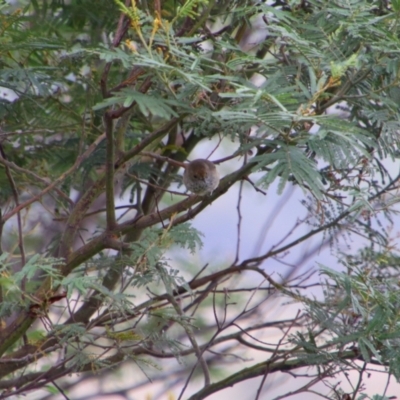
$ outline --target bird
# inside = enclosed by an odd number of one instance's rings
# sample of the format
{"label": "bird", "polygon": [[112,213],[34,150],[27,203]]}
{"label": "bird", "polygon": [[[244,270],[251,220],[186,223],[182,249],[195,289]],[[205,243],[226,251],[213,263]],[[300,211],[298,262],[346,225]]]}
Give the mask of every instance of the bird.
{"label": "bird", "polygon": [[207,194],[212,193],[214,189],[218,186],[220,178],[218,172],[214,163],[208,160],[204,159],[196,159],[185,165],[185,170],[183,176],[183,182],[187,189],[193,193],[197,195],[203,196]]}

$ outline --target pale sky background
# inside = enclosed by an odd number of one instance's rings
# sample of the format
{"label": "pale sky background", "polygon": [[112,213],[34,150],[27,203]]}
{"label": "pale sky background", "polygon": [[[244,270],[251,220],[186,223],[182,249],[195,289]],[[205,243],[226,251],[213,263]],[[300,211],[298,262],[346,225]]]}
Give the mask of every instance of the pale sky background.
{"label": "pale sky background", "polygon": [[[287,186],[282,195],[277,195],[277,181],[268,189],[265,197],[245,181],[241,207],[242,219],[241,250],[240,260],[265,253],[284,236],[297,220],[306,217],[306,209],[299,203],[305,196],[300,187]],[[239,184],[235,184],[229,191],[214,202],[192,220],[192,225],[204,234],[204,247],[193,255],[187,250],[173,250],[168,255],[171,266],[179,268],[179,260],[190,262],[199,269],[207,263],[209,272],[231,264],[235,256],[238,216],[236,207],[237,203]],[[132,379],[136,382],[142,382],[145,377],[138,367],[131,365],[124,367],[120,373],[111,378],[94,378],[68,392],[72,400],[125,400],[120,395],[108,396],[90,396],[101,388],[111,393],[132,385]],[[161,363],[155,362],[162,370],[148,368],[149,375],[155,377],[159,374],[166,374],[167,378],[160,383],[156,381],[138,390],[132,391],[132,396],[125,398],[131,400],[176,400],[182,385],[172,392],[165,392],[165,386],[175,378],[168,373],[177,365],[175,359]],[[275,372],[267,378],[261,400],[272,400],[277,396],[300,387],[306,380]],[[254,399],[262,377],[240,383],[210,396],[209,400],[250,400]],[[299,304],[289,305],[278,299],[274,301],[269,300],[269,311],[265,316],[266,321],[293,317],[299,308]],[[303,266],[303,271],[321,263],[333,269],[338,268],[336,258],[332,256],[330,248],[324,248],[315,253]],[[321,241],[322,235],[294,247],[284,258],[284,262],[290,262],[296,265],[296,261],[302,259],[303,255]],[[387,382],[387,375],[375,372],[365,381],[366,393],[373,394],[382,394]],[[232,372],[246,368],[265,360],[268,355],[249,352],[249,361],[232,360]],[[262,267],[275,279],[279,281],[279,274],[284,275],[291,269],[269,258]],[[215,141],[204,140],[189,159],[208,157],[216,145]],[[260,275],[244,273],[235,277],[237,284],[242,286],[246,283],[259,285]],[[212,155],[211,160],[216,160],[232,153],[237,147],[227,141]],[[222,177],[241,165],[242,159],[230,161],[217,167]],[[308,393],[291,396],[292,400],[316,400],[322,397]],[[193,391],[201,388],[202,379],[189,386],[183,397],[186,400]],[[392,378],[388,396],[400,393],[400,385]],[[303,224],[295,233],[290,241],[300,236],[311,228]],[[345,378],[340,376],[341,388],[351,390]],[[328,389],[319,383],[314,389],[328,394]],[[257,241],[263,242],[260,253],[254,253]],[[354,237],[352,252],[361,244],[360,240]],[[267,221],[271,222],[266,237],[262,236]],[[32,399],[42,399],[43,393],[32,393]],[[279,213],[276,212],[281,202],[285,202]],[[311,279],[318,281],[318,273]],[[337,376],[331,380],[332,384],[338,380]],[[273,341],[273,337],[267,337],[266,341]],[[255,183],[258,177],[251,176]],[[319,290],[314,295],[321,296]],[[356,384],[356,376],[351,380]]]}
{"label": "pale sky background", "polygon": [[[246,181],[243,193],[241,210],[242,214],[241,260],[265,253],[283,237],[293,225],[296,220],[306,217],[306,210],[299,202],[305,195],[299,187],[294,188],[289,184],[281,196],[277,194],[277,181],[268,189],[266,196],[255,191]],[[193,256],[185,250],[171,252],[171,262],[180,257],[190,260],[201,268],[204,264],[209,263],[209,270],[230,265],[235,255],[238,217],[237,213],[238,183],[225,194],[215,201],[192,221],[192,225],[204,234],[204,247]],[[289,390],[295,390],[307,381],[299,378],[294,379],[289,375],[274,373],[268,378],[264,386],[262,400],[269,400]],[[208,397],[213,400],[229,400],[233,399],[249,400],[254,399],[261,377],[237,385]],[[334,269],[339,268],[336,258],[332,256],[330,247],[325,247],[318,252],[305,263],[303,271],[320,263]],[[294,247],[283,261],[296,263],[309,250],[320,243],[322,234],[312,239]],[[387,383],[387,375],[376,372],[365,382],[366,393],[375,394],[382,393]],[[298,305],[291,306],[275,301],[275,307],[266,318],[281,319],[293,316],[298,309]],[[279,274],[284,275],[291,268],[269,259],[264,266],[265,271],[279,281]],[[170,399],[168,392],[160,396],[165,386],[156,384],[143,390],[143,397],[136,395],[132,399],[144,399],[148,396],[154,395],[163,400]],[[215,141],[204,141],[190,156],[190,160],[207,157],[215,147]],[[280,212],[275,216],[266,236],[261,238],[264,242],[260,254],[255,254],[255,245],[264,231],[266,222],[271,220],[271,215],[285,198],[285,203]],[[217,167],[222,177],[241,165],[242,159],[230,161]],[[228,141],[209,158],[215,160],[232,153],[235,147]],[[264,360],[264,356],[259,354],[251,361],[242,363],[233,361],[235,370],[245,368]],[[292,400],[314,400],[322,397],[308,393],[291,396]],[[248,282],[253,279],[256,286],[259,282],[260,276],[243,273],[236,278]],[[394,395],[400,392],[400,386],[392,377],[390,389],[386,395]],[[311,228],[303,224],[290,239],[293,240]],[[353,237],[352,252],[361,244],[360,238]],[[342,388],[351,391],[350,387],[342,375],[340,379]],[[314,387],[326,393],[329,391],[319,383]],[[188,398],[191,391],[187,391],[183,397]],[[318,281],[318,273],[312,278]],[[319,289],[316,295],[320,295]],[[175,391],[176,396],[180,393]]]}

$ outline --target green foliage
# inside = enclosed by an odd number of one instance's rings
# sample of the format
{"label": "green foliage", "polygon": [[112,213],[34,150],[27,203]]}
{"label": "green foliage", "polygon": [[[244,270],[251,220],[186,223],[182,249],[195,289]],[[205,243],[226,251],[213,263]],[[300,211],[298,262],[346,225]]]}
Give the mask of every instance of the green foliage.
{"label": "green foliage", "polygon": [[14,282],[17,286],[23,279],[27,279],[31,280],[36,274],[44,272],[48,276],[55,280],[59,280],[62,276],[55,266],[63,264],[63,260],[50,257],[51,258],[41,258],[40,254],[37,254],[28,260],[21,270],[13,275]]}
{"label": "green foliage", "polygon": [[[357,346],[363,359],[369,362],[373,359],[382,364],[388,365],[390,371],[398,380],[400,376],[397,362],[400,358],[400,352],[397,350],[400,338],[400,331],[398,327],[400,297],[398,293],[398,276],[390,277],[386,273],[392,266],[387,264],[379,269],[371,269],[371,265],[381,256],[372,252],[368,254],[364,251],[355,256],[347,256],[343,263],[348,272],[339,272],[325,267],[321,268],[322,277],[327,279],[325,283],[325,299],[324,303],[310,302],[309,307],[309,312],[322,328],[329,333],[331,338],[324,347],[332,346],[339,350],[346,346]],[[294,340],[307,351],[309,344],[300,336],[300,340]],[[318,353],[317,348],[313,345],[313,354]]]}
{"label": "green foliage", "polygon": [[258,168],[269,164],[273,164],[269,174],[261,182],[267,188],[279,175],[280,179],[280,182],[278,186],[278,192],[281,194],[290,175],[291,174],[296,182],[302,187],[306,186],[319,198],[321,197],[323,188],[321,178],[315,174],[315,163],[304,155],[303,151],[296,147],[292,146],[288,146],[283,143],[275,153],[265,156],[261,156],[255,159],[255,161],[259,160],[261,165],[258,165]]}
{"label": "green foliage", "polygon": [[135,101],[141,113],[146,117],[153,115],[168,119],[169,118],[178,116],[170,106],[171,105],[177,105],[177,102],[168,101],[145,95],[129,89],[126,89],[119,92],[117,96],[109,98],[93,107],[94,110],[98,110],[117,103],[123,104],[124,107],[130,107]]}
{"label": "green foliage", "polygon": [[[0,281],[3,293],[3,300],[0,309],[0,316],[4,317],[8,315],[17,308],[25,307],[32,300],[31,293],[38,288],[40,281],[40,277],[46,276],[52,280],[52,284],[56,287],[61,283],[62,276],[55,266],[62,265],[62,260],[52,257],[44,258],[39,253],[29,259],[20,271],[15,272],[15,263],[9,262],[8,259],[10,255],[6,253],[2,253],[0,260],[0,272],[1,276]],[[22,284],[28,289],[25,293],[21,288]],[[36,302],[35,298],[32,299]]]}
{"label": "green foliage", "polygon": [[168,235],[169,239],[174,243],[180,247],[189,249],[192,254],[195,254],[196,249],[201,248],[203,244],[201,238],[204,235],[200,232],[187,223],[183,223],[173,227],[169,230]]}
{"label": "green foliage", "polygon": [[[179,361],[167,372],[176,375],[181,398],[187,397],[192,377],[204,376],[204,388],[192,396],[200,399],[245,379],[310,368],[312,383],[323,382],[331,389],[325,398],[344,398],[345,390],[325,382],[330,377],[359,372],[359,383],[353,384],[351,398],[387,399],[386,393],[372,397],[363,393],[361,361],[366,365],[381,365],[400,382],[399,257],[397,247],[398,187],[400,74],[400,2],[356,0],[267,2],[194,0],[142,1],[34,1],[0,5],[0,291],[0,381],[1,399],[45,388],[55,394],[55,381],[77,372],[105,374],[132,360],[150,380],[162,370],[163,360],[174,357]],[[289,186],[300,186],[307,216],[300,222],[285,208],[287,228],[282,240],[275,238],[269,249],[241,260],[242,184],[237,202],[238,232],[234,262],[211,270],[174,258],[177,246],[185,254],[195,254],[207,239],[188,223],[238,182],[251,179],[256,172],[255,184],[282,192]],[[213,141],[217,148],[233,143],[232,159],[241,156],[242,166],[228,171],[227,163],[217,167],[226,173],[216,191],[206,196],[186,196],[182,189],[182,164],[203,139]],[[321,268],[322,300],[307,291],[310,276],[298,273],[267,275],[263,262],[291,264],[295,246],[316,239],[323,247],[329,244],[336,261]],[[300,313],[287,321],[267,321],[278,294],[299,304]],[[248,359],[246,351],[255,351],[264,364],[237,371],[240,362],[232,363],[236,373],[223,361],[228,357]],[[247,270],[260,276],[263,283],[250,288],[241,284]],[[208,368],[224,376],[217,382],[209,376]],[[283,335],[270,343],[271,329]],[[346,244],[348,254],[334,252]],[[306,233],[297,232],[303,220]],[[209,221],[215,231],[224,229]],[[237,282],[230,276],[241,273]],[[311,390],[306,384],[299,392]]]}

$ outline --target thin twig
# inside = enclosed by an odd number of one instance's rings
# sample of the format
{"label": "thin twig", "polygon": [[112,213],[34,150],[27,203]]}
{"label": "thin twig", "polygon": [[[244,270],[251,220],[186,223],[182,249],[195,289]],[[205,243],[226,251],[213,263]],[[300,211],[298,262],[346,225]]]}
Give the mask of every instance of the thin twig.
{"label": "thin twig", "polygon": [[[22,226],[21,212],[19,210],[17,213],[18,237],[18,245],[20,250],[21,258],[21,270],[25,266],[26,262],[25,250],[24,245],[24,239],[23,235]],[[17,187],[14,179],[8,165],[5,165],[5,171],[9,181],[12,190],[14,201],[17,208],[19,205],[19,197]],[[7,158],[2,145],[0,143],[0,152],[1,160],[4,164]],[[25,291],[26,277],[21,280],[21,288],[23,294]],[[1,222],[4,223],[5,219]]]}
{"label": "thin twig", "polygon": [[[292,323],[286,330],[278,342],[275,348],[273,353],[270,358],[271,361],[275,358],[277,354],[282,343],[292,329],[295,323],[299,318],[300,313],[300,309],[296,315],[297,316],[293,319]],[[267,363],[267,367],[259,386],[255,400],[257,400],[260,398],[262,389],[264,385],[269,372],[268,368],[268,364]]]}
{"label": "thin twig", "polygon": [[[70,175],[78,169],[82,163],[84,161],[92,154],[99,144],[105,138],[105,134],[102,134],[93,142],[83,154],[78,157],[72,167],[62,174],[53,182],[38,194],[30,199],[22,203],[4,216],[2,221],[6,221],[16,214],[21,210],[25,208],[45,195],[45,194],[54,189]],[[0,160],[3,165],[7,165],[13,169],[19,172],[33,176],[33,175],[37,178],[36,174],[31,174],[28,170],[21,168],[14,163],[4,160]]]}
{"label": "thin twig", "polygon": [[357,382],[357,384],[355,388],[353,393],[352,400],[355,400],[357,395],[357,393],[360,389],[361,385],[363,381],[363,375],[367,367],[367,364],[368,363],[364,362],[362,367],[360,371],[359,372],[359,378]]}
{"label": "thin twig", "polygon": [[186,168],[187,166],[187,164],[175,160],[152,152],[143,151],[142,150],[141,155],[151,157],[160,161],[169,163],[170,164],[179,167]]}
{"label": "thin twig", "polygon": [[[207,364],[202,355],[202,353],[197,343],[195,336],[188,323],[182,322],[181,324],[185,331],[193,347],[204,374],[204,385],[206,386],[210,385],[210,375]],[[169,284],[165,276],[165,272],[162,268],[158,268],[160,275],[161,279],[162,279],[167,292],[168,299],[173,306],[179,316],[183,317],[184,315],[179,305],[174,297],[169,293]]]}
{"label": "thin twig", "polygon": [[105,175],[106,177],[106,213],[107,229],[111,231],[116,225],[115,209],[115,205],[114,180],[114,158],[115,148],[113,130],[113,121],[109,114],[109,112],[105,112],[104,117],[104,122],[106,134],[106,169]]}
{"label": "thin twig", "polygon": [[242,220],[241,207],[243,188],[243,181],[240,181],[239,191],[238,196],[237,206],[236,206],[238,218],[237,225],[237,232],[236,249],[234,263],[236,264],[239,260],[240,251],[241,237],[241,228]]}
{"label": "thin twig", "polygon": [[250,183],[256,191],[263,194],[263,195],[267,195],[267,193],[256,186],[252,180],[247,176],[246,176],[242,178],[244,179],[242,180],[244,180]]}
{"label": "thin twig", "polygon": [[56,387],[59,392],[66,400],[70,400],[70,399],[66,394],[62,388],[54,381],[56,380],[51,380],[51,383]]}

